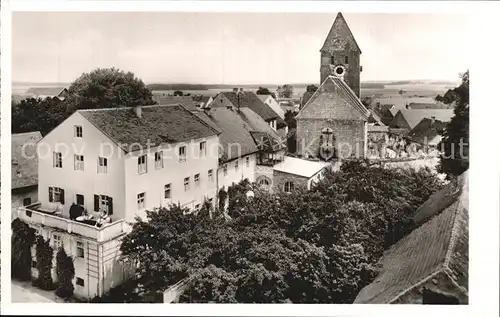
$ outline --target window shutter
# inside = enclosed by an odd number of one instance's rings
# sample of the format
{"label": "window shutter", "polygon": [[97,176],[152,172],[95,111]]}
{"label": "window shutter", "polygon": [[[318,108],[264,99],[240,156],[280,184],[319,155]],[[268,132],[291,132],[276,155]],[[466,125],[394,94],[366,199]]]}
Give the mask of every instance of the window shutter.
{"label": "window shutter", "polygon": [[65,200],[64,189],[60,189],[60,200],[61,204],[65,204]]}
{"label": "window shutter", "polygon": [[98,195],[94,195],[94,211],[99,211],[99,197]]}
{"label": "window shutter", "polygon": [[53,202],[53,194],[52,189],[51,187],[47,188],[49,189],[49,202]]}
{"label": "window shutter", "polygon": [[113,201],[112,197],[108,197],[108,214],[111,215],[113,214]]}

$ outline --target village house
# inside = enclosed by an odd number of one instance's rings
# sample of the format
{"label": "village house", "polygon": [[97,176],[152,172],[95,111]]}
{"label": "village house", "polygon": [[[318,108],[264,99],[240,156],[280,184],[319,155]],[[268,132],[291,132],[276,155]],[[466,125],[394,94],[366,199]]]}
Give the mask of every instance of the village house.
{"label": "village house", "polygon": [[420,144],[429,146],[435,148],[440,142],[442,138],[442,134],[444,130],[447,126],[448,123],[437,120],[433,117],[431,118],[426,118],[422,119],[408,135],[408,136],[412,141]]}
{"label": "village house", "polygon": [[398,111],[389,125],[392,129],[393,128],[405,129],[407,134],[416,127],[421,120],[425,118],[433,118],[442,122],[446,123],[450,121],[454,114],[454,109],[407,109],[405,108]]}
{"label": "village house", "polygon": [[469,224],[468,197],[468,170],[466,172],[433,195],[417,210],[413,220],[416,227],[410,234],[400,240],[387,251],[379,262],[382,266],[381,273],[373,282],[362,289],[355,299],[355,304],[468,304],[468,228]]}
{"label": "village house", "polygon": [[322,179],[329,165],[327,163],[319,161],[310,161],[292,157],[286,156],[283,161],[276,165],[273,170],[274,185],[272,190],[279,190],[290,193],[299,188],[310,190],[313,185]]}
{"label": "village house", "polygon": [[11,143],[12,141],[12,166],[11,164],[12,192],[12,214],[13,218],[17,217],[17,209],[22,206],[26,206],[30,205],[34,202],[38,201],[38,169],[37,144],[42,138],[40,131],[33,132],[12,134]]}
{"label": "village house", "polygon": [[297,121],[297,154],[304,158],[320,158],[324,160],[335,158],[366,158],[367,146],[367,136],[368,130],[367,126],[370,115],[368,110],[361,102],[359,98],[360,80],[360,56],[361,52],[343,16],[340,12],[336,18],[321,50],[321,65],[320,69],[321,85],[295,117]]}
{"label": "village house", "polygon": [[281,119],[284,119],[284,115],[285,113],[283,109],[281,108],[279,103],[270,95],[257,95],[257,96],[261,101],[269,106],[272,110],[276,112]]}
{"label": "village house", "polygon": [[26,92],[26,95],[33,98],[39,98],[43,99],[48,98],[56,98],[60,100],[64,100],[68,95],[68,89],[63,87],[31,87],[33,88],[29,88]]}
{"label": "village house", "polygon": [[240,88],[236,88],[231,92],[222,92],[216,95],[210,105],[211,108],[224,107],[231,107],[235,109],[246,107],[250,109],[260,116],[267,122],[272,129],[276,131],[281,131],[280,134],[286,135],[287,130],[287,126],[283,119],[268,105],[262,101],[255,93],[248,91],[244,91]]}
{"label": "village house", "polygon": [[[272,166],[281,160],[285,153],[286,148],[281,143],[279,135],[258,115],[252,109],[245,107],[237,109],[221,107],[215,108],[206,107],[195,112],[198,117],[220,132],[219,141],[221,148],[219,159],[219,166],[217,170],[216,178],[217,189],[226,188],[245,179],[255,182],[258,175],[257,166],[268,165]],[[274,148],[267,147],[267,142],[275,145]]]}
{"label": "village house", "polygon": [[[218,165],[219,132],[182,106],[145,106],[108,109],[78,110],[41,140],[38,144],[38,201],[18,209],[18,217],[37,230],[56,249],[62,245],[68,254],[75,258],[75,296],[87,299],[104,294],[112,287],[129,278],[131,271],[129,265],[118,260],[120,240],[130,229],[126,222],[133,221],[136,216],[145,217],[145,210],[151,210],[174,203],[193,211],[200,208],[205,201],[213,202],[216,194],[215,175]],[[37,274],[33,267],[33,276]]]}

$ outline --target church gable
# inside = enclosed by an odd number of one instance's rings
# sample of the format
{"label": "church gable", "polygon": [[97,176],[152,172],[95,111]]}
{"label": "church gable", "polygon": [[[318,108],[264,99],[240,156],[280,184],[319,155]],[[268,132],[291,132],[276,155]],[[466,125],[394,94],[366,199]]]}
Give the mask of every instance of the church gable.
{"label": "church gable", "polygon": [[359,120],[366,121],[369,116],[369,112],[359,100],[354,93],[341,79],[333,77],[328,77],[300,111],[296,117],[296,119],[322,119],[345,120]]}

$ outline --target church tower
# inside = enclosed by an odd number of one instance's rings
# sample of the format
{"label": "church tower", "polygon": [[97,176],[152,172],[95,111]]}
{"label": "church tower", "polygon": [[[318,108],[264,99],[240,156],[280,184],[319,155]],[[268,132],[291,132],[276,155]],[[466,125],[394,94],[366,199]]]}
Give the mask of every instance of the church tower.
{"label": "church tower", "polygon": [[360,73],[363,69],[360,65],[360,59],[361,51],[342,14],[339,12],[321,49],[321,68],[320,66],[321,79],[320,86],[328,76],[333,76],[342,78],[358,97],[360,97]]}

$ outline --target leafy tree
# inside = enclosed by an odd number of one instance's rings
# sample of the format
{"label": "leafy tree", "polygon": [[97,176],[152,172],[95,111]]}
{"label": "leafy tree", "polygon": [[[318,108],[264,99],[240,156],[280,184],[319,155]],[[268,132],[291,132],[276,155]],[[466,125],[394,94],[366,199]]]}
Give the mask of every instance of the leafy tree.
{"label": "leafy tree", "polygon": [[440,160],[439,171],[448,175],[448,177],[458,176],[468,169],[469,165],[469,70],[463,74],[461,85],[453,90],[453,98],[452,102],[457,102],[454,111],[454,115],[442,134],[443,137],[440,144],[440,148],[443,152]]}
{"label": "leafy tree", "polygon": [[68,90],[68,97],[64,100],[70,112],[79,109],[113,108],[155,104],[154,103],[151,90],[147,88],[143,81],[130,72],[125,72],[115,68],[99,68],[88,73],[84,73],[71,84]]}
{"label": "leafy tree", "polygon": [[141,80],[135,77],[133,73],[121,71],[114,68],[108,69],[97,69],[89,73],[84,73],[70,85],[68,92],[68,97],[63,101],[53,98],[40,99],[30,98],[12,103],[12,133],[18,133],[38,131],[45,135],[61,123],[72,114],[75,110],[82,109],[109,108],[142,105],[150,105],[155,103],[152,98],[152,93],[144,84]]}
{"label": "leafy tree", "polygon": [[284,116],[284,120],[287,124],[288,127],[292,129],[297,127],[297,125],[295,117],[297,114],[297,112],[295,111],[287,110]]}
{"label": "leafy tree", "polygon": [[259,87],[259,88],[256,92],[257,95],[270,95],[274,98],[276,99],[276,95],[272,92],[268,90],[270,89],[263,87]]}
{"label": "leafy tree", "polygon": [[308,92],[313,93],[317,91],[318,87],[319,86],[317,86],[313,84],[314,85],[308,85],[306,88],[306,92]]}
{"label": "leafy tree", "polygon": [[54,285],[52,277],[52,268],[53,250],[49,243],[49,241],[45,241],[43,237],[39,235],[36,240],[36,255],[38,275],[34,285],[44,290],[53,290],[55,285]]}
{"label": "leafy tree", "polygon": [[289,98],[291,98],[293,95],[294,90],[293,86],[289,84],[286,84],[282,86],[280,92],[280,97]]}
{"label": "leafy tree", "polygon": [[176,90],[175,92],[174,90],[173,96],[183,96],[184,95],[182,91],[178,90]]}
{"label": "leafy tree", "polygon": [[[411,218],[418,207],[432,193],[442,187],[442,182],[428,170],[392,170],[369,166],[362,162],[345,163],[339,172],[329,173],[309,191],[300,189],[293,194],[261,192],[256,185],[243,181],[228,188],[227,195],[231,220],[227,221],[220,217],[184,215],[182,209],[175,207],[148,214],[148,222],[137,221],[131,233],[124,238],[121,248],[123,254],[138,262],[137,273],[144,288],[160,291],[188,276],[192,283],[181,300],[190,302],[261,303],[351,303],[361,288],[373,281],[378,271],[377,262],[384,250],[412,229]],[[247,198],[245,194],[251,187],[255,197]]]}
{"label": "leafy tree", "polygon": [[36,236],[35,234],[35,230],[31,228],[25,223],[18,218],[16,218],[11,225],[12,230],[11,243],[11,277],[23,281],[27,281],[31,280],[31,267],[32,259],[31,248],[35,241]]}
{"label": "leafy tree", "polygon": [[49,98],[43,99],[28,98],[16,103],[12,102],[12,133],[20,133],[36,131],[40,131],[42,135],[45,135],[67,118],[68,116],[64,103],[56,99]]}
{"label": "leafy tree", "polygon": [[56,294],[60,297],[64,298],[68,298],[73,295],[74,287],[72,281],[74,277],[75,273],[75,269],[73,263],[73,259],[67,255],[63,247],[60,247],[56,256],[57,287]]}

